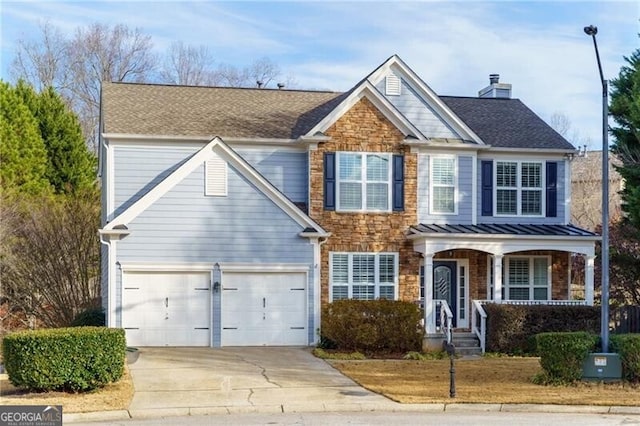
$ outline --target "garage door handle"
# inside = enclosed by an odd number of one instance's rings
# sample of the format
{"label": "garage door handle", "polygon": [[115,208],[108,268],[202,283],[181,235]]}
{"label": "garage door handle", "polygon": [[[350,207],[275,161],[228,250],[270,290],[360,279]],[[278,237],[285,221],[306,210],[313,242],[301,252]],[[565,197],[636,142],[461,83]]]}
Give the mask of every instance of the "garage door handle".
{"label": "garage door handle", "polygon": [[166,297],[165,300],[165,307],[169,308],[168,307],[168,297]]}
{"label": "garage door handle", "polygon": [[263,308],[267,307],[266,306],[266,298],[263,297]]}

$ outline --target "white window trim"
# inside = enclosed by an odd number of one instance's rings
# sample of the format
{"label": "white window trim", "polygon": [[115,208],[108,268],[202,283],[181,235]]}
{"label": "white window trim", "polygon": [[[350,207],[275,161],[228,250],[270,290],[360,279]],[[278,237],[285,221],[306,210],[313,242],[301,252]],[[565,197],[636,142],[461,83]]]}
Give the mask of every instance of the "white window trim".
{"label": "white window trim", "polygon": [[[381,152],[359,152],[344,151],[337,152],[336,161],[336,211],[341,212],[370,213],[386,213],[392,211],[393,181],[392,183],[393,170],[392,157],[391,153]],[[387,195],[387,209],[367,209],[366,206],[367,193],[366,189],[367,185],[366,174],[366,157],[369,155],[378,155],[387,158],[388,162],[387,184],[388,188]],[[359,182],[361,185],[361,209],[346,209],[341,207],[340,202],[340,193],[342,181],[340,177],[340,163],[342,155],[361,155],[362,160],[361,165],[361,176]],[[345,180],[346,183],[355,181]]]}
{"label": "white window trim", "polygon": [[[429,158],[429,210],[431,215],[444,215],[442,216],[458,215],[459,198],[458,179],[459,173],[458,166],[459,162],[457,156],[453,155],[431,155]],[[433,163],[434,159],[452,159],[454,162],[454,181],[453,185],[454,189],[454,212],[439,212],[434,209],[434,198]],[[448,185],[438,185],[444,187],[448,187]]]}
{"label": "white window trim", "polygon": [[[546,186],[546,177],[545,162],[541,160],[524,160],[502,159],[498,159],[493,162],[493,206],[494,216],[499,217],[545,217],[546,211],[546,196],[545,192]],[[538,188],[522,187],[521,183],[522,163],[531,163],[540,164],[541,170],[541,185],[540,189],[541,197],[541,214],[522,214],[522,190],[533,190]],[[516,189],[517,214],[502,214],[498,212],[498,199],[497,194],[499,189]],[[498,167],[498,163],[516,163],[516,187],[502,187],[498,188],[497,183],[498,175],[497,171]]]}
{"label": "white window trim", "polygon": [[372,252],[329,252],[329,301],[333,303],[333,279],[334,275],[333,266],[334,264],[333,259],[334,255],[348,255],[348,283],[341,283],[337,285],[347,286],[348,290],[348,299],[353,299],[353,255],[374,255],[375,257],[374,300],[380,299],[380,285],[389,285],[389,283],[380,283],[380,279],[379,260],[381,255],[392,255],[394,258],[394,280],[393,284],[394,288],[394,296],[393,300],[398,300],[399,266],[399,254],[396,252],[380,252],[376,253]]}
{"label": "white window trim", "polygon": [[[504,257],[503,265],[504,269],[503,278],[503,284],[505,300],[520,300],[518,299],[509,299],[509,291],[511,287],[509,280],[509,264],[512,259],[528,259],[529,263],[529,282],[527,287],[529,291],[529,298],[525,300],[534,301],[534,288],[547,288],[547,300],[552,300],[552,258],[548,255],[536,255],[532,256],[524,255],[511,255]],[[538,259],[543,258],[547,260],[547,287],[538,286],[534,286],[534,259]],[[512,287],[521,288],[524,286],[518,285]]]}

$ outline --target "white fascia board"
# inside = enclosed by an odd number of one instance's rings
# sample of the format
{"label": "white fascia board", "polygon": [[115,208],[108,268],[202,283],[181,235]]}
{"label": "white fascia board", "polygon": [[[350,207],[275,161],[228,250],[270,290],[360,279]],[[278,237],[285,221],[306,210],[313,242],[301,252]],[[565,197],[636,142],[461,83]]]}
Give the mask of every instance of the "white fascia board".
{"label": "white fascia board", "polygon": [[[227,145],[237,144],[263,146],[296,146],[305,142],[300,138],[296,139],[286,138],[258,138],[236,137],[230,137],[207,135],[186,136],[182,135],[166,135],[144,134],[103,133],[102,137],[110,140],[115,145],[122,145],[120,144],[132,145],[136,144],[142,146],[146,145],[173,144],[177,144],[184,145],[189,143],[198,144],[207,143],[216,137],[224,140]],[[317,135],[308,139],[316,139],[316,141],[323,141],[330,138]]]}
{"label": "white fascia board", "polygon": [[426,141],[418,141],[409,139],[405,139],[402,143],[412,148],[416,148],[420,152],[433,152],[434,150],[445,151],[470,151],[475,152],[483,150],[487,150],[490,146],[486,145],[479,145],[467,143],[462,143],[458,141],[450,143]]}
{"label": "white fascia board", "polygon": [[214,153],[230,164],[301,226],[305,228],[315,228],[319,234],[327,234],[321,227],[301,211],[274,186],[261,175],[249,164],[218,137],[216,137],[157,185],[103,228],[105,230],[112,230],[119,225],[126,225],[157,201],[205,161],[212,158]]}
{"label": "white fascia board", "polygon": [[421,234],[407,237],[414,242],[414,250],[421,252],[435,253],[455,249],[466,249],[483,251],[493,254],[505,254],[523,251],[544,250],[564,251],[594,255],[595,249],[595,242],[600,237],[583,237],[579,239],[575,238],[545,236],[531,236],[531,238],[524,238],[516,236],[489,236],[485,235],[472,237],[466,234],[455,237],[451,235],[443,236],[439,234],[437,238],[433,238],[433,234]]}
{"label": "white fascia board", "polygon": [[563,149],[535,148],[534,147],[528,148],[518,148],[498,147],[493,147],[484,155],[489,155],[497,153],[516,154],[520,155],[522,154],[539,155],[541,154],[546,155],[550,155],[563,156],[566,154],[576,154],[577,150]]}
{"label": "white fascia board", "polygon": [[410,87],[418,93],[422,95],[425,101],[439,113],[447,123],[457,131],[465,139],[469,139],[480,145],[485,145],[481,138],[445,104],[431,88],[410,68],[395,54],[384,64],[367,78],[374,86],[391,71],[399,72]]}
{"label": "white fascia board", "polygon": [[346,98],[327,115],[303,137],[308,137],[324,132],[347,112],[359,101],[363,98],[367,98],[385,117],[405,135],[411,135],[421,140],[425,139],[424,135],[408,120],[383,96],[379,92],[369,81],[363,81],[359,86],[354,89],[350,95]]}
{"label": "white fascia board", "polygon": [[410,240],[424,239],[461,240],[474,240],[478,241],[485,240],[489,241],[502,240],[528,240],[551,241],[595,242],[601,240],[601,236],[584,236],[580,237],[574,236],[546,235],[522,235],[500,234],[453,234],[431,233],[422,233],[416,232],[406,237]]}

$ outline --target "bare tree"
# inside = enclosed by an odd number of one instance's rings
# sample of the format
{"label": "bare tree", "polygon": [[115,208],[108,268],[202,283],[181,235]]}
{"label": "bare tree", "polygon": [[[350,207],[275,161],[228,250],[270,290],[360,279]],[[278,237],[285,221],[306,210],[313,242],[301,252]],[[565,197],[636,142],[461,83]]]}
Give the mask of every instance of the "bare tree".
{"label": "bare tree", "polygon": [[269,87],[270,84],[282,74],[280,68],[277,64],[267,57],[262,57],[251,64],[247,71],[248,76],[251,80],[248,85],[254,84],[258,81],[262,82],[263,87]]}
{"label": "bare tree", "polygon": [[152,46],[151,37],[142,33],[140,29],[131,29],[123,25],[117,25],[112,28],[102,24],[93,24],[85,28],[79,28],[69,46],[70,58],[70,64],[73,72],[70,90],[76,111],[80,116],[85,134],[91,142],[96,140],[96,132],[99,119],[100,89],[102,81],[131,82],[143,82],[150,79],[157,66],[157,59],[152,52]]}
{"label": "bare tree", "polygon": [[96,230],[99,225],[99,197],[96,190],[84,194],[71,197],[47,198],[35,200],[20,206],[19,211],[3,202],[3,211],[12,213],[2,219],[2,254],[0,261],[3,276],[0,299],[8,302],[11,307],[37,319],[37,323],[51,327],[68,326],[76,315],[86,309],[100,307],[99,263],[100,249]]}
{"label": "bare tree", "polygon": [[159,74],[162,81],[172,84],[206,86],[216,85],[216,76],[214,70],[214,61],[213,56],[210,51],[206,46],[197,46],[186,45],[180,41],[171,44],[169,50]]}
{"label": "bare tree", "polygon": [[59,30],[47,23],[41,26],[41,34],[39,39],[28,41],[19,41],[15,59],[11,67],[14,78],[24,78],[35,87],[41,89],[51,85],[60,93],[69,105],[79,116],[84,134],[90,147],[96,152],[96,133],[99,116],[100,86],[103,81],[122,81],[139,82],[151,80],[157,66],[157,59],[152,52],[151,37],[142,33],[140,29],[131,29],[124,25],[111,26],[96,23],[83,28],[78,28],[74,36],[69,39],[65,38]]}
{"label": "bare tree", "polygon": [[16,80],[23,79],[39,91],[51,86],[60,91],[67,87],[68,50],[67,52],[68,43],[61,31],[48,22],[40,23],[41,39],[37,41],[33,40],[18,39],[15,57],[10,67],[10,73]]}

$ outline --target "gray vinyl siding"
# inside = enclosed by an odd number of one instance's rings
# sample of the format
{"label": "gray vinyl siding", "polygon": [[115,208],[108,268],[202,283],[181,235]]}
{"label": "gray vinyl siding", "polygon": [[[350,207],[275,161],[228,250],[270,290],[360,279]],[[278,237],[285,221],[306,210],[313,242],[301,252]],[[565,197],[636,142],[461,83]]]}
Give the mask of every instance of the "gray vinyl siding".
{"label": "gray vinyl siding", "polygon": [[114,204],[115,212],[114,217],[122,212],[163,180],[196,152],[195,148],[160,148],[138,147],[116,147],[114,153]]}
{"label": "gray vinyl siding", "polygon": [[457,156],[458,184],[458,196],[457,215],[430,214],[430,193],[429,189],[430,185],[429,154],[418,154],[418,223],[425,223],[448,224],[472,224],[473,216],[472,202],[473,184],[473,157],[469,156]]}
{"label": "gray vinyl siding", "polygon": [[[565,224],[565,213],[567,206],[567,202],[565,198],[565,192],[567,183],[565,177],[565,173],[566,165],[564,161],[557,161],[558,166],[557,173],[557,213],[556,217],[543,217],[519,216],[515,217],[505,216],[495,216],[495,211],[493,216],[482,216],[482,204],[481,171],[480,160],[478,160],[477,175],[478,183],[477,188],[478,192],[477,213],[477,223],[481,224],[484,223],[521,224]],[[545,195],[544,188],[543,190],[543,198]],[[495,187],[493,196],[495,197]]]}
{"label": "gray vinyl siding", "polygon": [[[114,154],[115,172],[114,189],[115,215],[119,214],[159,183],[196,152],[196,148],[182,148],[116,147]],[[284,152],[279,152],[275,149],[258,150],[254,149],[238,149],[238,153],[259,172],[290,199],[295,202],[307,202],[308,163],[306,153]]]}
{"label": "gray vinyl siding", "polygon": [[279,152],[275,149],[270,149],[259,150],[253,149],[239,148],[235,150],[262,175],[267,179],[292,201],[297,202],[306,202],[308,198],[308,154],[305,152]]}
{"label": "gray vinyl siding", "polygon": [[231,167],[229,169],[227,197],[204,197],[204,166],[202,165],[129,224],[131,234],[118,244],[118,258],[122,261],[141,262],[150,261],[185,262],[234,262],[240,261],[258,263],[283,262],[292,263],[312,261],[312,249],[308,240],[298,237],[301,227],[264,195],[257,190]]}
{"label": "gray vinyl siding", "polygon": [[383,78],[376,87],[403,115],[427,137],[434,138],[450,138],[459,139],[460,137],[451,127],[447,125],[443,119],[437,114],[433,108],[429,105],[402,79],[401,96],[393,95],[387,96],[385,89],[385,79]]}

